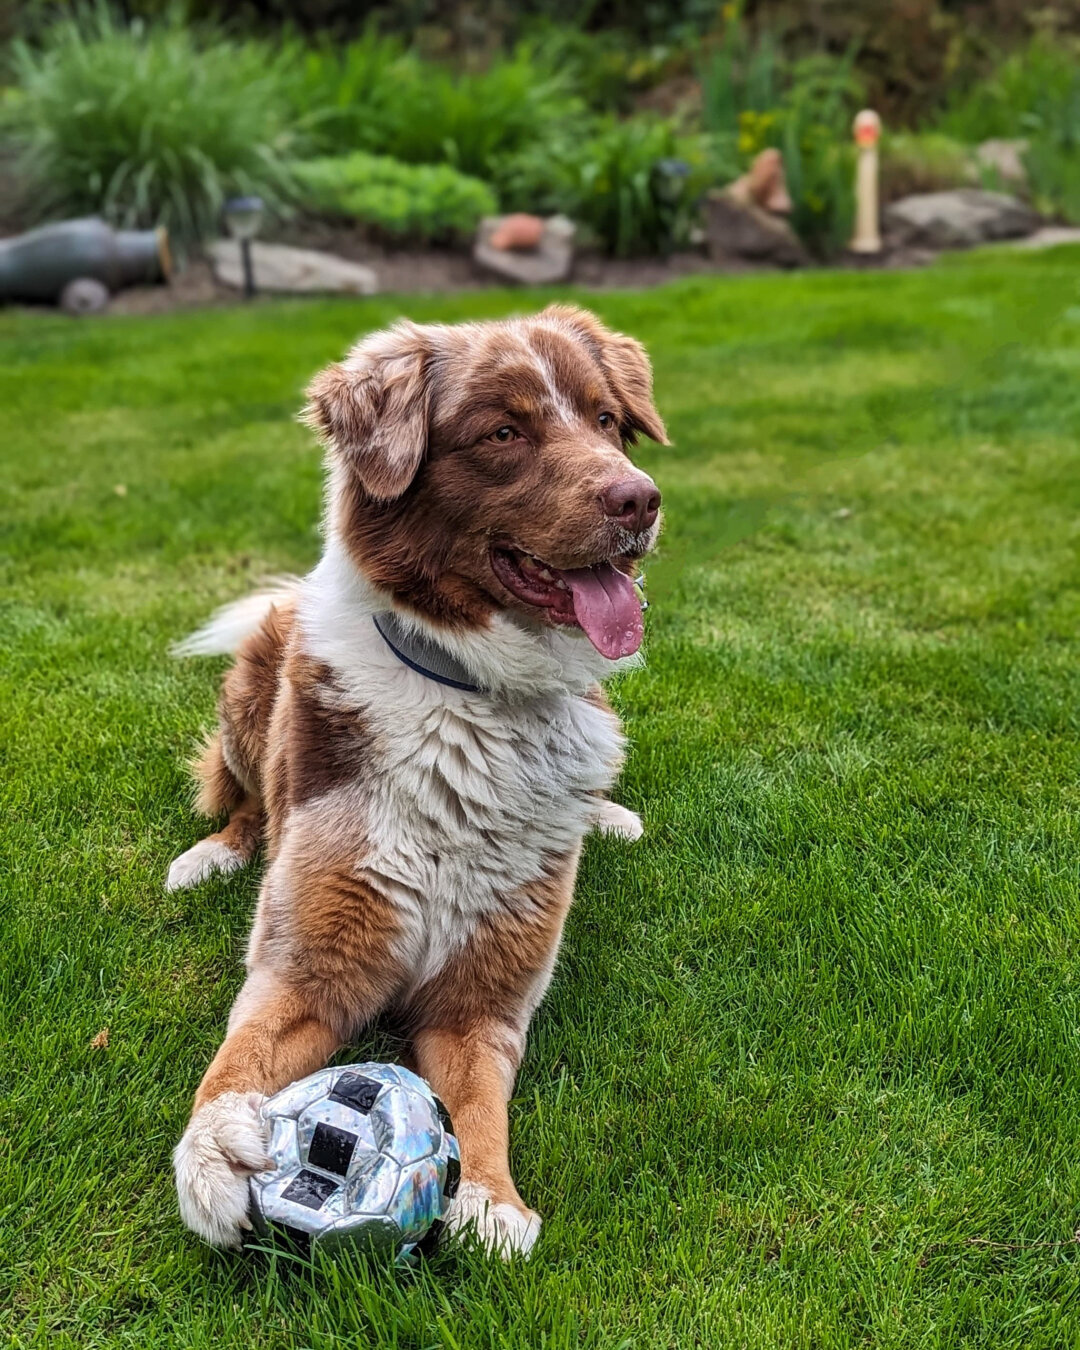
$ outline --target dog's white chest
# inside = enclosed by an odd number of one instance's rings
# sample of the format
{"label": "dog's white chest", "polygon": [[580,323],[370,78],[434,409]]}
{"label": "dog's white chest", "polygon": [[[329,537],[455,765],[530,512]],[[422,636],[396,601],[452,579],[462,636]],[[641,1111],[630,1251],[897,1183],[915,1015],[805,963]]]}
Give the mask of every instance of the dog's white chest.
{"label": "dog's white chest", "polygon": [[410,709],[411,717],[368,711],[376,770],[370,788],[368,834],[372,850],[364,864],[393,895],[406,917],[411,960],[428,976],[466,938],[479,916],[502,906],[525,904],[521,889],[544,874],[546,862],[575,848],[594,820],[597,794],[611,787],[621,756],[621,735],[614,717],[582,698],[566,695],[537,700],[523,706],[452,697],[426,700],[424,707]]}

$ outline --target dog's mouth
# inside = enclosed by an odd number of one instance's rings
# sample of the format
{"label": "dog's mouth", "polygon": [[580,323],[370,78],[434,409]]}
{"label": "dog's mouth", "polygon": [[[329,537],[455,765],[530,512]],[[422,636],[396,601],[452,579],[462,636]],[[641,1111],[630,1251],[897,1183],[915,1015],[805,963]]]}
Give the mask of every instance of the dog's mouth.
{"label": "dog's mouth", "polygon": [[579,626],[599,652],[610,661],[632,655],[640,648],[643,635],[641,600],[632,578],[605,560],[588,567],[559,569],[526,552],[507,545],[499,545],[490,550],[491,567],[499,581],[519,602],[542,611],[548,622]]}

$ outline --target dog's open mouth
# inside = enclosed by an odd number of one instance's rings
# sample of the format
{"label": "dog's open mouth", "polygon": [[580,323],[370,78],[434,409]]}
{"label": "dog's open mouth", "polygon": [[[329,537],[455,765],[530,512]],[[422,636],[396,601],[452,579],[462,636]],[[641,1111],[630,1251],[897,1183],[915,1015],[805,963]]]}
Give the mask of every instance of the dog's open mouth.
{"label": "dog's open mouth", "polygon": [[545,610],[548,621],[579,626],[599,652],[610,661],[634,654],[641,645],[643,634],[641,602],[633,580],[606,560],[590,567],[560,570],[521,550],[502,546],[491,549],[491,566],[500,583],[522,603]]}

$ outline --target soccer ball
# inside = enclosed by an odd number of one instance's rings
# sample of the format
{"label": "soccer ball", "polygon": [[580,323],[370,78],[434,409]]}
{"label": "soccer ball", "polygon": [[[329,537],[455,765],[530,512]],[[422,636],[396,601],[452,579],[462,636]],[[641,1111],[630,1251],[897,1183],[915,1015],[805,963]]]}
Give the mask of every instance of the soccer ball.
{"label": "soccer ball", "polygon": [[399,1258],[433,1246],[460,1178],[460,1153],[446,1109],[423,1079],[401,1066],[367,1063],[323,1070],[287,1087],[263,1103],[262,1116],[270,1127],[269,1153],[274,1166],[250,1178],[251,1216],[256,1229],[264,1238],[280,1234],[307,1251],[313,1243],[326,1250],[355,1246],[398,1251]]}

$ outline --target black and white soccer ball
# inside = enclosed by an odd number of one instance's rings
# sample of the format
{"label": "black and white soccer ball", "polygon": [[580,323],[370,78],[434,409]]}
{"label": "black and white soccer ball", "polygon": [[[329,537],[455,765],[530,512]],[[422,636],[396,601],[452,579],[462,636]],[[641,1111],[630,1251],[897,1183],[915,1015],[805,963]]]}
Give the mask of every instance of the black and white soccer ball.
{"label": "black and white soccer ball", "polygon": [[354,1246],[397,1251],[400,1257],[434,1245],[460,1177],[460,1152],[446,1110],[423,1078],[398,1065],[366,1063],[323,1070],[287,1087],[263,1103],[262,1115],[270,1127],[269,1151],[274,1167],[251,1177],[251,1220],[264,1238],[280,1234],[307,1249],[313,1243],[326,1250]]}

